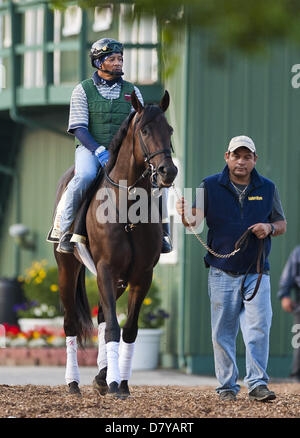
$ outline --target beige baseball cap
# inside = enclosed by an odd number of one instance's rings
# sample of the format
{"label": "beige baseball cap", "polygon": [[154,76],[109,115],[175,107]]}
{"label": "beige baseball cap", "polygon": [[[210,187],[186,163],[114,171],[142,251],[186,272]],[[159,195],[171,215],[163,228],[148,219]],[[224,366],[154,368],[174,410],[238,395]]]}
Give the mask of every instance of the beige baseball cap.
{"label": "beige baseball cap", "polygon": [[253,141],[250,137],[243,135],[239,136],[237,136],[232,138],[230,141],[228,148],[228,152],[232,152],[235,150],[240,147],[245,147],[249,149],[252,152],[256,154],[256,150],[255,145]]}

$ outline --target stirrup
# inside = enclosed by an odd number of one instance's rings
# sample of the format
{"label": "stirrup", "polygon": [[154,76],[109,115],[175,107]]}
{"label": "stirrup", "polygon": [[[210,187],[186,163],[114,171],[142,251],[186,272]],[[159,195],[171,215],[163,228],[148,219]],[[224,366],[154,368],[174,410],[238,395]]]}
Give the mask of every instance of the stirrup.
{"label": "stirrup", "polygon": [[69,241],[71,240],[72,234],[70,231],[66,231],[60,238],[59,243],[56,249],[57,252],[62,253],[69,254],[73,254],[74,250],[74,243]]}
{"label": "stirrup", "polygon": [[161,253],[168,253],[172,252],[173,249],[171,239],[169,235],[164,234],[163,237]]}

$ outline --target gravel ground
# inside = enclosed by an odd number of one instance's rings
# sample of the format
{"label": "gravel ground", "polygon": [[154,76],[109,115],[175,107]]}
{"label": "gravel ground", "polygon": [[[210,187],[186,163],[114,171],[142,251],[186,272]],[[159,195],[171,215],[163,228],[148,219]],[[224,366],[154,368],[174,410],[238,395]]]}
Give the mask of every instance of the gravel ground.
{"label": "gravel ground", "polygon": [[125,400],[115,399],[109,396],[102,397],[95,393],[91,385],[81,386],[81,397],[68,394],[66,386],[42,386],[28,385],[22,386],[0,385],[0,418],[14,417],[21,418],[182,418],[300,418],[300,383],[276,383],[269,385],[269,389],[275,391],[277,397],[274,401],[265,403],[249,401],[246,389],[242,388],[235,402],[221,402],[212,387],[204,386],[193,387],[171,386],[131,386],[131,397]]}

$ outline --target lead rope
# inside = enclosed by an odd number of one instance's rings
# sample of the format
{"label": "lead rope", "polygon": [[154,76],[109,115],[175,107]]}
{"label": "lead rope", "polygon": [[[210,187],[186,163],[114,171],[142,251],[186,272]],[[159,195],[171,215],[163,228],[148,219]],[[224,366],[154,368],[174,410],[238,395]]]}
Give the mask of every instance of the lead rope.
{"label": "lead rope", "polygon": [[[214,251],[210,248],[208,246],[200,237],[196,232],[193,226],[189,224],[191,223],[190,222],[185,216],[184,219],[189,225],[189,227],[194,235],[197,239],[204,247],[205,249],[213,255],[218,258],[229,258],[235,255],[236,253],[240,251],[240,247],[234,250],[230,253],[226,254],[219,254]],[[178,201],[179,200],[180,202],[180,198],[174,183],[173,182],[172,186],[176,195]]]}

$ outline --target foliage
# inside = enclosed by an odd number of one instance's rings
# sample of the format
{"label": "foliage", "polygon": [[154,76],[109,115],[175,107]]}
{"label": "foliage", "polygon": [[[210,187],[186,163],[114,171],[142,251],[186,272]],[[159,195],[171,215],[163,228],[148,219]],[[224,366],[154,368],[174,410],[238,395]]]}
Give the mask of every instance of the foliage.
{"label": "foliage", "polygon": [[59,299],[58,276],[57,267],[47,267],[48,263],[46,259],[41,261],[34,261],[30,267],[25,272],[25,276],[18,279],[22,284],[26,301],[23,303],[18,303],[14,308],[18,315],[18,317],[29,317],[34,318],[53,317],[62,315],[62,310]]}
{"label": "foliage", "polygon": [[[187,25],[193,28],[211,30],[215,38],[215,48],[220,51],[227,48],[236,49],[248,54],[258,53],[270,43],[286,39],[300,43],[300,29],[299,25],[300,13],[300,0],[254,0],[248,1],[240,0],[134,0],[133,17],[150,14],[156,16],[161,28],[168,33],[170,42]],[[76,3],[83,8],[108,5],[106,0],[80,0]],[[64,8],[70,2],[66,0],[54,0],[49,2],[55,7]],[[111,0],[111,3],[119,4],[119,0]]]}
{"label": "foliage", "polygon": [[[139,328],[157,328],[161,327],[164,323],[165,319],[169,317],[168,313],[164,312],[166,311],[161,308],[161,300],[159,296],[159,288],[156,282],[153,281],[146,297],[143,302],[140,312],[139,316],[138,325]],[[120,324],[121,327],[125,325],[127,313],[128,291],[128,287],[126,290],[117,302],[117,311]]]}
{"label": "foliage", "polygon": [[[25,298],[25,302],[16,304],[14,308],[19,318],[50,318],[63,315],[63,308],[59,298],[58,275],[58,270],[56,266],[48,267],[48,263],[46,259],[40,261],[34,261],[30,267],[25,271],[25,275],[18,278],[23,287]],[[99,296],[97,284],[95,278],[87,275],[86,278],[86,287],[88,299],[91,307],[97,305],[99,301]]]}
{"label": "foliage", "polygon": [[[24,277],[19,277],[19,281],[22,282],[26,301],[23,303],[18,303],[14,308],[19,318],[50,318],[62,315],[63,312],[59,297],[58,276],[58,272],[57,267],[47,267],[48,263],[46,259],[41,261],[34,261],[30,267],[26,269]],[[157,328],[162,326],[165,319],[170,316],[161,308],[161,300],[159,296],[159,288],[157,282],[153,281],[147,296],[144,300],[141,309],[139,317],[139,328]],[[93,317],[96,317],[99,303],[99,295],[97,281],[95,276],[86,275],[86,289],[89,303]],[[117,302],[117,312],[121,327],[125,323],[127,312],[128,291],[127,289]]]}

